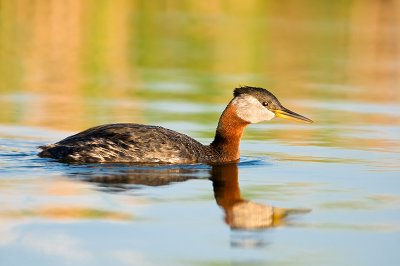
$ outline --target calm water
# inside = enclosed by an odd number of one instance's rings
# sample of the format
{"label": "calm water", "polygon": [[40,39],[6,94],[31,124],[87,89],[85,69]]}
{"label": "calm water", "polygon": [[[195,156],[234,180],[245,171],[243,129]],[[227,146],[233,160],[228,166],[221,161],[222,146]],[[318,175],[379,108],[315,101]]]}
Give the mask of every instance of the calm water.
{"label": "calm water", "polygon": [[[0,1],[0,216],[0,265],[335,265],[397,265],[400,260],[400,90],[400,4],[395,1],[342,1],[327,4],[323,1],[284,2],[274,1],[224,1],[220,3],[173,1],[80,1]],[[156,166],[121,165],[70,165],[36,157],[37,146],[53,142],[94,125],[116,122],[132,122],[161,125],[185,133],[205,143],[211,142],[219,115],[231,98],[232,89],[240,85],[262,86],[271,89],[285,106],[316,121],[310,125],[276,119],[247,127],[241,147],[241,163],[217,167],[202,165]],[[288,208],[289,215],[285,218],[269,216],[273,207],[276,213]]]}

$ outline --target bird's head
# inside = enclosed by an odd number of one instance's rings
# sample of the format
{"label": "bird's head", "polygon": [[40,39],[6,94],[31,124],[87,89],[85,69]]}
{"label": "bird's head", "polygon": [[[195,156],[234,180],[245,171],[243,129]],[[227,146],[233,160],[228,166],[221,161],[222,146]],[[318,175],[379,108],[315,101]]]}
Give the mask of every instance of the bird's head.
{"label": "bird's head", "polygon": [[234,98],[231,103],[236,107],[236,113],[241,119],[250,123],[255,123],[263,121],[270,120],[276,116],[297,121],[303,122],[312,123],[313,121],[282,106],[278,99],[270,92],[267,90],[262,88],[252,87],[245,86],[245,87],[236,88],[234,91]]}

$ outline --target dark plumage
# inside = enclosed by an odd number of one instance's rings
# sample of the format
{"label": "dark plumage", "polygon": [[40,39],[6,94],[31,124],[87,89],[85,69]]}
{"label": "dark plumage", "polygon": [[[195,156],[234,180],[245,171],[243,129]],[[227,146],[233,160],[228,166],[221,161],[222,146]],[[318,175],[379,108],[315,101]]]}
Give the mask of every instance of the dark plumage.
{"label": "dark plumage", "polygon": [[246,94],[251,95],[256,98],[260,100],[271,98],[272,99],[279,102],[278,100],[272,93],[265,89],[257,87],[244,86],[234,89],[233,96],[236,97],[242,94]]}
{"label": "dark plumage", "polygon": [[141,162],[156,163],[190,163],[198,161],[207,161],[207,158],[214,158],[210,148],[183,134],[161,127],[136,124],[122,123],[117,124],[111,124],[94,127],[67,138],[57,143],[39,147],[44,150],[39,153],[39,157],[50,157],[64,161],[92,163],[101,162],[128,162],[137,163]]}
{"label": "dark plumage", "polygon": [[186,135],[162,127],[136,124],[124,123],[103,125],[91,128],[53,144],[41,146],[42,151],[38,155],[42,157],[47,157],[66,162],[98,163],[109,162],[152,163],[173,163],[177,164],[198,163],[225,163],[239,160],[240,156],[239,148],[243,130],[248,124],[272,119],[275,115],[279,115],[309,122],[310,120],[288,110],[281,105],[274,95],[265,89],[252,87],[242,87],[234,90],[234,99],[229,103],[220,117],[214,141],[209,145],[204,145]]}

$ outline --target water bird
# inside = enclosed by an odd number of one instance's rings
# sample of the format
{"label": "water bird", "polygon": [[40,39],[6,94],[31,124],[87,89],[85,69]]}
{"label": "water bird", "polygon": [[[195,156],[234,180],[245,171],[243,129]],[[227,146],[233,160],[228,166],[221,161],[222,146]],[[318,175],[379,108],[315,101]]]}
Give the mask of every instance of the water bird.
{"label": "water bird", "polygon": [[127,123],[106,124],[91,128],[66,138],[56,143],[38,147],[42,149],[37,156],[53,158],[63,162],[90,163],[151,163],[184,164],[200,163],[215,164],[221,164],[235,162],[240,159],[240,141],[245,127],[250,124],[270,120],[277,116],[303,122],[312,123],[313,121],[284,107],[272,93],[264,88],[245,86],[234,89],[233,98],[226,107],[219,120],[214,139],[209,145],[204,145],[192,138],[184,134],[158,126]]}

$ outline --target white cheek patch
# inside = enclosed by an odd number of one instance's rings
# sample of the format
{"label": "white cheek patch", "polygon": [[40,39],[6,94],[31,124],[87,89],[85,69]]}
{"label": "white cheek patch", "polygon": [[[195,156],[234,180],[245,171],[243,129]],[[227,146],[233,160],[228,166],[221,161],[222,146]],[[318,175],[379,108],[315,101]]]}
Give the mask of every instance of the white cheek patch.
{"label": "white cheek patch", "polygon": [[270,120],[275,117],[275,114],[262,105],[256,98],[250,95],[246,94],[242,94],[234,99],[231,103],[236,107],[238,116],[245,121],[252,123],[255,123],[267,120]]}

